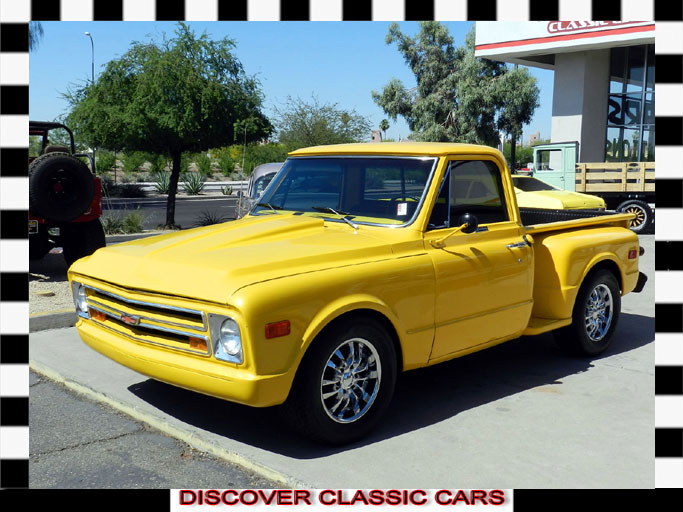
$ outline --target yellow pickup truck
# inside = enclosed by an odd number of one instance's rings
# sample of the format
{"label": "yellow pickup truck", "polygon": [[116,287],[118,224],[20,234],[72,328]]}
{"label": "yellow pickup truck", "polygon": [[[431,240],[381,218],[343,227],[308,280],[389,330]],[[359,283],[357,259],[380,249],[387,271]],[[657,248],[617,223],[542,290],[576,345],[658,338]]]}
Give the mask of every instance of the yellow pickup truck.
{"label": "yellow pickup truck", "polygon": [[563,349],[593,357],[609,347],[619,316],[621,295],[642,289],[646,278],[637,270],[641,249],[636,235],[627,228],[632,215],[576,210],[518,209],[510,174],[501,153],[489,147],[444,143],[387,143],[322,146],[294,151],[249,214],[240,220],[110,246],[76,262],[69,270],[81,338],[95,350],[143,374],[177,386],[256,407],[286,404],[282,409],[295,427],[314,439],[343,444],[365,435],[389,407],[398,373],[462,356],[518,337],[553,331]]}

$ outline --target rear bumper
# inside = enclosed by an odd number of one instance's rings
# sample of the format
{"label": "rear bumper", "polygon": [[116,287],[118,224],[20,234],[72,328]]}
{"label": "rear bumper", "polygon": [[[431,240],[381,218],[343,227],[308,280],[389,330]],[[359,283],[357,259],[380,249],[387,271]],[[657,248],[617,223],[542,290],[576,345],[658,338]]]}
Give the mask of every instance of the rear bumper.
{"label": "rear bumper", "polygon": [[635,287],[632,291],[636,293],[638,293],[642,291],[643,290],[648,279],[646,275],[644,273],[640,272],[639,273],[638,280]]}
{"label": "rear bumper", "polygon": [[103,329],[91,321],[80,319],[77,325],[79,336],[90,347],[111,359],[142,374],[172,385],[246,405],[257,407],[264,407],[280,404],[286,400],[293,379],[288,374],[276,375],[258,375],[231,364],[227,364],[210,357],[182,353],[142,343]]}

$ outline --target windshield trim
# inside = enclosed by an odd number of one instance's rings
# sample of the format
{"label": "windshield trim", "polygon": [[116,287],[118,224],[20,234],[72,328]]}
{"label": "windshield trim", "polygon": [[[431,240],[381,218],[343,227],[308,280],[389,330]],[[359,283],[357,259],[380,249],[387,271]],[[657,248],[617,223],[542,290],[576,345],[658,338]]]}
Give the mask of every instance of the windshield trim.
{"label": "windshield trim", "polygon": [[[263,198],[271,187],[279,185],[289,171],[287,165],[290,160],[317,159],[362,158],[363,159],[384,159],[421,160],[432,160],[432,166],[429,172],[422,195],[413,215],[409,220],[402,224],[387,224],[376,222],[358,221],[352,219],[355,224],[379,227],[385,227],[394,229],[409,227],[416,221],[422,209],[433,181],[438,164],[441,157],[434,155],[427,156],[423,155],[356,155],[334,154],[336,155],[319,155],[289,156],[280,169],[285,172],[278,172],[263,193]],[[343,220],[336,218],[318,217],[327,221],[343,223]],[[249,212],[252,215],[260,215],[260,213],[253,211],[258,207],[255,204]],[[303,212],[317,214],[320,212]]]}

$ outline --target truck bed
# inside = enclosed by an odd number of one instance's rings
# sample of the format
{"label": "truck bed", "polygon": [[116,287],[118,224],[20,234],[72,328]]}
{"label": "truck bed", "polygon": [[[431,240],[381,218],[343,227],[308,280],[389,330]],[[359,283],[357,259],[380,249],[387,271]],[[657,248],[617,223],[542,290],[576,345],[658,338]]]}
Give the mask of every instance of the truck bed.
{"label": "truck bed", "polygon": [[523,224],[529,233],[534,233],[584,227],[594,225],[612,224],[628,228],[629,221],[632,217],[632,214],[617,213],[608,211],[586,210],[560,210],[548,209],[520,208],[520,216]]}

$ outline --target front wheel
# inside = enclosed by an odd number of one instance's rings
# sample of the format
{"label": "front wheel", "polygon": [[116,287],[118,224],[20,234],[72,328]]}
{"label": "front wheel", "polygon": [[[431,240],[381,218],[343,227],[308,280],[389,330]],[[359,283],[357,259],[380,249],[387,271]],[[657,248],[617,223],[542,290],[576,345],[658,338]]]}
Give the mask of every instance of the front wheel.
{"label": "front wheel", "polygon": [[573,354],[585,356],[596,356],[604,352],[609,347],[619,317],[621,305],[620,289],[616,279],[612,273],[606,270],[599,270],[588,277],[579,290],[573,311],[572,324],[559,330],[553,331],[554,337],[561,348]]}
{"label": "front wheel", "polygon": [[397,370],[395,350],[391,339],[383,327],[370,319],[352,320],[352,325],[338,325],[326,331],[315,341],[305,356],[289,397],[284,407],[285,418],[297,431],[315,440],[333,444],[346,444],[365,436],[375,425],[388,406],[393,395]]}

